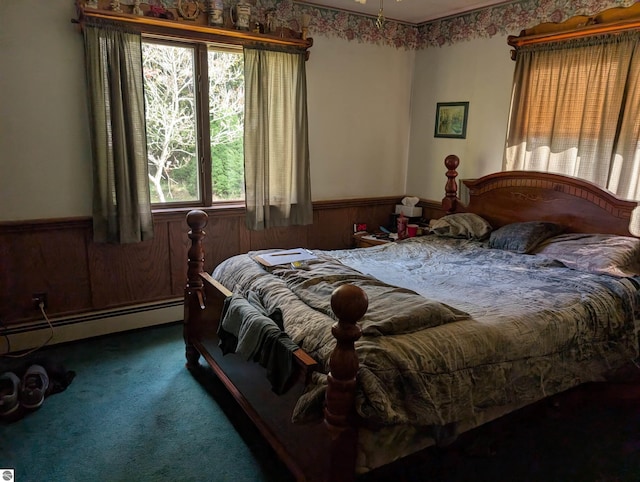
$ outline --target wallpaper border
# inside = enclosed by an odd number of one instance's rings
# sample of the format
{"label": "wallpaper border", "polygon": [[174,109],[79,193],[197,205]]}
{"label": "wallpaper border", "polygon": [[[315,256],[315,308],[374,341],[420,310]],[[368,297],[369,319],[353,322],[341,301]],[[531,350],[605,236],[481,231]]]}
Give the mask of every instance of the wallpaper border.
{"label": "wallpaper border", "polygon": [[258,11],[275,8],[279,18],[291,28],[299,29],[299,20],[304,12],[312,17],[309,28],[310,36],[316,34],[354,41],[414,50],[446,45],[481,38],[489,38],[499,34],[503,35],[518,34],[522,30],[544,22],[562,22],[575,15],[592,15],[612,7],[627,7],[635,3],[635,0],[525,0],[512,2],[430,22],[418,26],[387,20],[382,30],[376,29],[374,17],[364,16],[340,10],[329,9],[288,0],[267,0],[263,1],[257,0]]}

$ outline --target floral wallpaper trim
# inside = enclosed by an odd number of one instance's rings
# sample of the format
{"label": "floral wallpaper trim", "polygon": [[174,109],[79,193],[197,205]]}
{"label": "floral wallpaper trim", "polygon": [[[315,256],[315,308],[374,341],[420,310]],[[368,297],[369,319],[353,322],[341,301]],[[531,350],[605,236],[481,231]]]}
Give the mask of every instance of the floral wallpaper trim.
{"label": "floral wallpaper trim", "polygon": [[[418,48],[420,44],[418,37],[418,27],[411,24],[405,24],[392,21],[385,21],[383,29],[376,28],[376,17],[360,15],[341,10],[320,7],[288,0],[222,0],[226,11],[231,7],[241,2],[248,3],[252,6],[252,20],[262,23],[266,22],[267,15],[276,19],[276,27],[287,27],[299,32],[301,31],[301,21],[303,13],[310,14],[309,36],[316,34],[341,38],[349,41],[353,40],[364,43],[387,45],[397,48],[414,49]],[[177,7],[178,0],[143,0],[143,4],[158,5],[168,9],[173,9]],[[135,0],[118,0],[121,5],[132,5]],[[200,0],[201,4],[206,5],[211,0]],[[356,0],[344,0],[346,5]]]}
{"label": "floral wallpaper trim", "polygon": [[[299,30],[299,20],[304,12],[310,15],[309,33],[311,37],[315,34],[336,37],[350,41],[391,46],[396,48],[417,49],[420,44],[418,37],[418,26],[386,20],[382,29],[376,28],[376,17],[360,15],[343,10],[332,9],[298,3],[291,0],[257,0],[256,8],[262,12],[275,7],[277,17],[284,25],[295,30]],[[356,0],[344,0],[347,2]]]}
{"label": "floral wallpaper trim", "polygon": [[354,41],[389,46],[406,49],[420,49],[429,47],[446,45],[479,38],[489,38],[499,34],[504,35],[517,34],[523,29],[528,28],[543,22],[562,22],[575,15],[592,15],[612,7],[627,7],[634,4],[637,0],[523,0],[495,6],[431,22],[418,26],[386,20],[382,31],[375,27],[375,17],[358,15],[353,13],[297,3],[291,0],[255,0],[257,13],[261,14],[268,9],[275,9],[282,25],[299,30],[299,20],[304,12],[311,16],[309,35],[319,34]]}
{"label": "floral wallpaper trim", "polygon": [[[360,15],[343,10],[338,10],[300,3],[290,0],[243,0],[251,4],[255,18],[265,20],[267,12],[272,12],[280,25],[300,32],[302,13],[310,14],[309,36],[316,34],[335,37],[350,41],[383,45],[411,50],[446,45],[478,38],[489,38],[499,34],[504,35],[517,34],[523,29],[545,22],[562,22],[575,15],[591,15],[613,7],[628,7],[638,0],[523,0],[511,2],[419,25],[405,24],[389,20],[385,21],[382,29],[376,28],[376,17]],[[159,3],[166,7],[175,8],[178,0],[148,0],[144,3]],[[226,7],[237,4],[241,0],[223,0]],[[119,0],[124,4],[131,4],[134,0]],[[347,3],[354,0],[343,0]]]}
{"label": "floral wallpaper trim", "polygon": [[492,7],[451,18],[428,23],[419,27],[420,48],[432,46],[439,46],[477,38],[489,38],[497,34],[508,35],[517,35],[522,30],[544,22],[562,22],[575,15],[592,15],[607,9],[615,7],[627,7],[637,2],[633,0],[522,0],[523,1]]}

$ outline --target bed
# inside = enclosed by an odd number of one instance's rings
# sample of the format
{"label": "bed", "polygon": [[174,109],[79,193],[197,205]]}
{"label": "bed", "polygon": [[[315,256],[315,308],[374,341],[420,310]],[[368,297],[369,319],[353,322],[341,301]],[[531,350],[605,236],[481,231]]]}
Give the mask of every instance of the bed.
{"label": "bed", "polygon": [[[457,156],[445,158],[447,180],[442,204],[445,216],[432,221],[429,235],[368,248],[311,252],[313,258],[297,265],[265,266],[256,260],[277,249],[236,255],[218,265],[212,274],[204,272],[203,240],[207,214],[196,210],[187,214],[190,240],[184,323],[187,368],[200,372],[202,357],[298,480],[352,480],[434,445],[447,446],[460,434],[529,405],[579,386],[616,383],[625,388],[637,387],[638,329],[636,318],[640,303],[640,241],[628,231],[635,203],[619,199],[588,182],[553,174],[533,172],[502,172],[464,182],[469,192],[469,204],[463,204],[457,194]],[[260,335],[246,335],[258,325]]]}

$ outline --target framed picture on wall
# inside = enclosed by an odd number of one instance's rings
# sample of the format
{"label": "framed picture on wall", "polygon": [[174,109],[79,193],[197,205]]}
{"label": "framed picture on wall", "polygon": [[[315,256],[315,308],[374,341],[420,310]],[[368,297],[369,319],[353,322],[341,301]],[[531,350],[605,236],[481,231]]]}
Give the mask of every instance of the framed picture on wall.
{"label": "framed picture on wall", "polygon": [[437,103],[435,125],[435,130],[434,137],[454,138],[458,138],[462,139],[466,138],[466,133],[469,102],[447,102],[445,103]]}

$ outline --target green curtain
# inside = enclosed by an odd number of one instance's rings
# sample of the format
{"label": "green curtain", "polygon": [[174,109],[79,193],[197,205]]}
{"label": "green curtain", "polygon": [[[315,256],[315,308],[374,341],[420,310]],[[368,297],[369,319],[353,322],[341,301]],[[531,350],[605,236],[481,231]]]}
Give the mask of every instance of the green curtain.
{"label": "green curtain", "polygon": [[94,241],[120,244],[137,242],[153,239],[153,223],[151,211],[145,124],[141,40],[140,33],[126,32],[112,25],[85,25],[83,29],[89,101],[90,127],[94,171],[93,225]]}
{"label": "green curtain", "polygon": [[247,227],[253,231],[276,226],[305,225],[313,223],[310,181],[305,54],[247,48],[244,51],[245,79],[245,108],[244,147]]}

